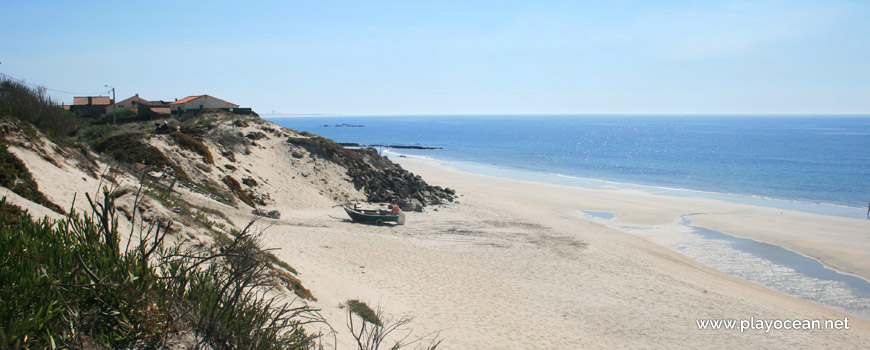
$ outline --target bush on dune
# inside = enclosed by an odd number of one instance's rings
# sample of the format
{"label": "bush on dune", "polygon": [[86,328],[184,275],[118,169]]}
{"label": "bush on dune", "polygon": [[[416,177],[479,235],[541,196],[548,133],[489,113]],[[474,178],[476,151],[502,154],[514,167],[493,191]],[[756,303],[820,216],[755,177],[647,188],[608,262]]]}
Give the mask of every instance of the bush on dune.
{"label": "bush on dune", "polygon": [[208,147],[201,141],[191,136],[178,132],[172,132],[170,135],[181,148],[195,152],[203,157],[203,161],[207,164],[215,164],[214,159]]}
{"label": "bush on dune", "polygon": [[32,175],[24,163],[7,149],[5,144],[0,141],[0,186],[7,188],[24,198],[46,207],[58,213],[64,213],[64,210],[56,204],[50,201],[43,193],[39,191],[38,186]]}
{"label": "bush on dune", "polygon": [[68,111],[61,108],[45,94],[46,90],[42,88],[32,88],[20,82],[5,77],[0,77],[0,116],[9,116],[31,124],[35,126],[57,142],[74,131],[79,121]]}
{"label": "bush on dune", "polygon": [[[6,210],[5,200],[0,200],[0,270],[0,336],[0,348],[161,348],[181,330],[189,330],[194,337],[198,348],[307,349],[312,347],[315,336],[303,332],[302,324],[322,321],[315,311],[305,306],[297,307],[266,296],[266,290],[273,288],[274,274],[262,255],[257,236],[246,229],[218,248],[220,253],[163,246],[165,236],[172,231],[171,223],[160,222],[142,229],[138,246],[122,250],[115,214],[114,196],[105,189],[101,200],[97,202],[88,197],[94,214],[82,216],[74,212],[62,220],[33,220],[28,214],[13,207]],[[18,213],[17,221],[8,219]]]}

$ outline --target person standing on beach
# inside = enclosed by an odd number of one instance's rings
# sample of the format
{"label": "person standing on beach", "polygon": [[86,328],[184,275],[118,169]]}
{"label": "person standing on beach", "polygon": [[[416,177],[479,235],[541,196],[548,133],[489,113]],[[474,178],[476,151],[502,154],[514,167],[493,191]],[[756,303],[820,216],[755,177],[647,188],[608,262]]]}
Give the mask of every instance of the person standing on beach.
{"label": "person standing on beach", "polygon": [[868,209],[867,216],[869,220],[870,218],[870,203],[868,203]]}

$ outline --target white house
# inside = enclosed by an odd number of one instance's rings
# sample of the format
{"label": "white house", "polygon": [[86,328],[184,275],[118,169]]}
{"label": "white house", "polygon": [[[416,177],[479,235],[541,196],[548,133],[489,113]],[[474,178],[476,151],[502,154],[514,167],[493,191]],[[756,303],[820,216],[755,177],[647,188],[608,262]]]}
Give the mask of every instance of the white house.
{"label": "white house", "polygon": [[239,105],[208,95],[200,95],[196,96],[189,96],[180,100],[170,103],[170,107],[173,114],[180,116],[189,111],[193,112],[204,109],[232,109],[239,108]]}

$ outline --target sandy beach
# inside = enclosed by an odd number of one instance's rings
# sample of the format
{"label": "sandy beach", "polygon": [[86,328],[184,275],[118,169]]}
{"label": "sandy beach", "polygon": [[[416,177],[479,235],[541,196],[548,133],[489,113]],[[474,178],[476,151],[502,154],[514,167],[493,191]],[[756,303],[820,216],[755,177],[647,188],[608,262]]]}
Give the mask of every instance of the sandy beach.
{"label": "sandy beach", "polygon": [[[290,211],[266,230],[265,244],[280,249],[276,254],[293,264],[308,287],[315,293],[326,317],[338,331],[338,342],[349,346],[351,340],[344,329],[344,311],[336,306],[348,299],[357,298],[383,307],[388,316],[412,315],[416,318],[410,327],[417,336],[440,331],[444,348],[461,349],[696,348],[795,348],[865,348],[870,345],[870,325],[867,321],[762,287],[704,265],[660,245],[572,214],[575,210],[610,211],[624,220],[641,224],[667,224],[684,214],[696,213],[692,219],[710,228],[778,244],[820,259],[831,266],[867,277],[868,265],[862,254],[870,241],[860,220],[783,211],[699,198],[674,198],[627,190],[596,190],[529,182],[466,173],[428,161],[400,157],[399,164],[433,184],[455,188],[461,196],[455,204],[429,208],[423,213],[408,213],[408,225],[391,227],[349,223],[340,207]],[[849,330],[698,330],[697,319],[849,320]]]}
{"label": "sandy beach", "polygon": [[[253,174],[275,202],[266,209],[281,211],[280,220],[261,218],[255,228],[263,232],[263,245],[300,272],[298,276],[318,300],[309,304],[319,309],[332,328],[315,325],[310,330],[326,333],[322,343],[328,348],[356,348],[345,326],[347,311],[340,306],[349,299],[358,299],[382,308],[386,318],[414,317],[413,322],[394,335],[416,337],[439,335],[444,349],[708,348],[823,348],[864,349],[870,347],[870,321],[793,297],[712,268],[655,241],[653,236],[628,233],[598,218],[582,215],[582,211],[612,212],[621,223],[670,230],[681,217],[690,216],[694,224],[735,235],[775,244],[818,259],[832,268],[870,278],[866,254],[870,245],[866,220],[804,213],[689,196],[672,197],[636,190],[613,188],[590,189],[524,181],[467,173],[431,161],[398,157],[393,160],[432,184],[455,189],[459,197],[451,204],[426,207],[423,213],[408,212],[406,226],[357,224],[350,221],[335,200],[339,192],[351,199],[365,198],[350,185],[342,169],[311,156],[296,159],[287,154],[293,147],[279,137],[266,139],[237,165],[243,165],[232,174]],[[35,178],[51,200],[68,209],[75,194],[92,192],[99,182],[63,159],[55,166],[33,151],[16,146],[9,148],[31,167]],[[773,329],[699,329],[699,320],[848,321],[849,329],[799,330]],[[250,210],[233,208],[177,188],[191,204],[219,209],[238,225],[251,220]],[[10,200],[41,215],[49,214],[39,206],[4,190]],[[206,236],[184,229],[189,238],[209,240]],[[172,216],[167,210],[154,206],[155,214]],[[75,202],[77,210],[87,210],[84,199]],[[221,158],[216,166],[224,168],[232,162]]]}

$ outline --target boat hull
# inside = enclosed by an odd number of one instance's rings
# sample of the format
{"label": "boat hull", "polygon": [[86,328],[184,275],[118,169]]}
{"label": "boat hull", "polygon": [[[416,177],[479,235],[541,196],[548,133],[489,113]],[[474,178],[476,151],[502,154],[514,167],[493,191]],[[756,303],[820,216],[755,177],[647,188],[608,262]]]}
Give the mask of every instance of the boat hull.
{"label": "boat hull", "polygon": [[346,207],[343,208],[353,221],[375,223],[381,224],[387,222],[394,222],[400,225],[404,224],[405,220],[403,211],[395,215],[391,213],[381,214],[380,212],[372,210],[357,210]]}

